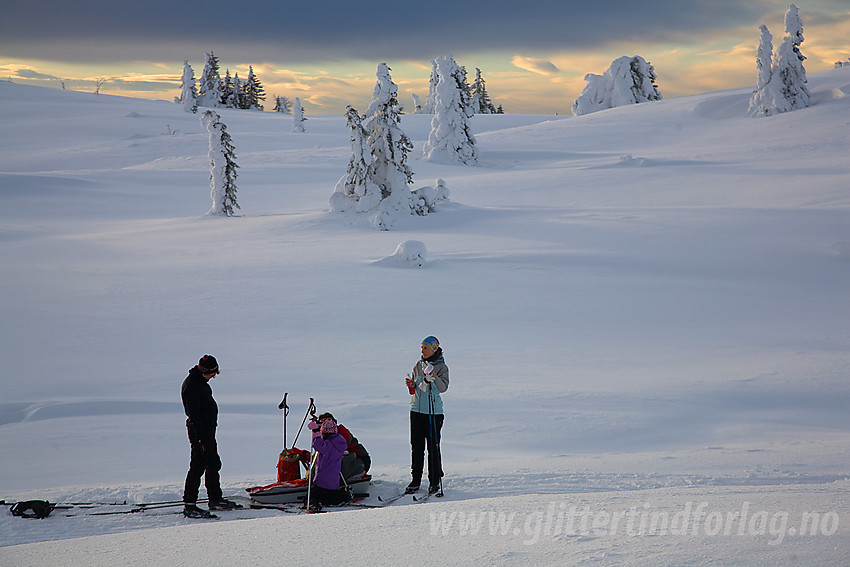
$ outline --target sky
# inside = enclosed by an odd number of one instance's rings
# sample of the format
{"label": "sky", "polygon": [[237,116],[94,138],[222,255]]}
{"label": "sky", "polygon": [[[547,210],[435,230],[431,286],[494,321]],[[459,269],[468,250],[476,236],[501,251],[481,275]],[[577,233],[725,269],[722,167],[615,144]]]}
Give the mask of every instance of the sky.
{"label": "sky", "polygon": [[[761,23],[771,29],[775,49],[781,44],[788,2],[772,0],[608,0],[589,2],[539,0],[475,2],[436,0],[426,3],[376,1],[358,2],[335,0],[297,4],[260,0],[234,14],[234,3],[217,0],[173,2],[163,0],[129,3],[106,0],[30,0],[5,3],[0,21],[0,78],[20,83],[94,92],[98,78],[102,83],[100,93],[167,100],[179,95],[183,61],[187,60],[200,78],[207,50],[214,52],[224,70],[246,77],[250,64],[266,89],[266,110],[274,108],[272,96],[300,97],[307,115],[341,113],[347,103],[364,110],[370,100],[378,62],[388,63],[402,103],[412,108],[412,95],[426,96],[432,59],[450,54],[473,75],[480,68],[492,101],[509,113],[566,114],[583,88],[586,73],[602,74],[617,57],[639,55],[654,64],[660,93],[666,98],[755,85],[755,58]],[[809,0],[798,3],[806,40],[802,46],[807,72],[820,72],[850,58],[850,2],[846,0]]]}

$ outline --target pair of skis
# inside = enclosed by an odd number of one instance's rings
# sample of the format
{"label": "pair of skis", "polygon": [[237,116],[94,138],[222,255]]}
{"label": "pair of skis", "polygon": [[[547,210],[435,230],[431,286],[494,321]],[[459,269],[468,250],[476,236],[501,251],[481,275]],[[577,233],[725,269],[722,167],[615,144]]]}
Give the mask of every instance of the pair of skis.
{"label": "pair of skis", "polygon": [[378,500],[382,503],[381,507],[390,505],[398,501],[407,496],[411,496],[414,503],[418,503],[425,502],[433,496],[440,497],[445,496],[441,489],[439,492],[430,492],[424,495],[419,495],[416,493],[403,492],[394,496],[384,499],[379,496]]}

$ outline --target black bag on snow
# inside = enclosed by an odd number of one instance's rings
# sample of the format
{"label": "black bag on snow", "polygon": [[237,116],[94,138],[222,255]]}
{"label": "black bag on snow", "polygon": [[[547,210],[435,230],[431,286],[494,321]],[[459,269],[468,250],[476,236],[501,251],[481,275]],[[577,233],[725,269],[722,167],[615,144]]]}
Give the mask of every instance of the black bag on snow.
{"label": "black bag on snow", "polygon": [[13,505],[10,509],[13,516],[42,519],[48,517],[54,508],[54,505],[47,501],[41,500],[31,500],[29,501],[19,502]]}

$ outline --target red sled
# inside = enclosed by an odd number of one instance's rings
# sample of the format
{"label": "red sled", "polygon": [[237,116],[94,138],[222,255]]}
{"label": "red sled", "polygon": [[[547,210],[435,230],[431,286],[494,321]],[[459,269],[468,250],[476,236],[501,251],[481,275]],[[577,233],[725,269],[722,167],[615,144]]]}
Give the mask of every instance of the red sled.
{"label": "red sled", "polygon": [[[282,451],[279,457],[277,469],[277,482],[269,485],[253,487],[246,489],[251,499],[260,504],[276,504],[297,503],[306,499],[308,484],[307,479],[301,478],[299,465],[303,463],[305,467],[309,465],[310,457],[310,452],[293,448]],[[372,476],[364,473],[345,480],[352,493],[356,492],[355,488],[368,486]]]}
{"label": "red sled", "polygon": [[[303,502],[306,498],[308,488],[306,479],[298,479],[290,481],[278,482],[270,485],[254,487],[247,489],[251,500],[261,504],[282,504]],[[353,494],[363,490],[368,486],[371,481],[371,475],[365,473],[354,478],[345,480]]]}

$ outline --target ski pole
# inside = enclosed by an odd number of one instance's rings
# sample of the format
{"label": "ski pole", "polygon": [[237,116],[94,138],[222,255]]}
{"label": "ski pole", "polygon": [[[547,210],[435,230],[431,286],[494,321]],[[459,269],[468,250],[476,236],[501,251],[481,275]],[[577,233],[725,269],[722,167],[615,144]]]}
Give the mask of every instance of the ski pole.
{"label": "ski pole", "polygon": [[[340,471],[340,477],[344,486],[344,490],[347,495],[347,501],[350,502],[354,499],[355,495],[352,490],[350,486],[347,482],[341,470]],[[368,496],[368,493],[365,495]]]}
{"label": "ski pole", "polygon": [[311,489],[313,482],[312,476],[315,462],[318,456],[318,451],[314,450],[313,454],[311,458],[310,466],[308,470],[308,488],[305,508],[309,513],[310,509]]}
{"label": "ski pole", "polygon": [[[443,496],[442,475],[442,461],[440,451],[440,446],[439,437],[437,433],[436,422],[434,411],[434,401],[432,391],[432,384],[429,384],[429,390],[428,394],[429,400],[429,411],[431,426],[432,441],[433,441],[436,452],[436,456],[439,456],[440,466],[440,470],[438,471],[440,475],[439,479],[440,491],[437,496]],[[429,472],[431,465],[429,462]]]}
{"label": "ski pole", "polygon": [[282,401],[277,408],[283,410],[283,449],[285,450],[287,445],[286,440],[287,433],[286,432],[287,417],[289,412],[289,408],[286,402],[287,400],[288,393],[285,393]]}
{"label": "ski pole", "polygon": [[314,398],[311,397],[309,405],[295,438],[293,442],[292,448],[294,449],[297,442],[298,437],[299,437],[305,423],[309,414],[315,416],[315,411],[316,409],[314,403]]}

